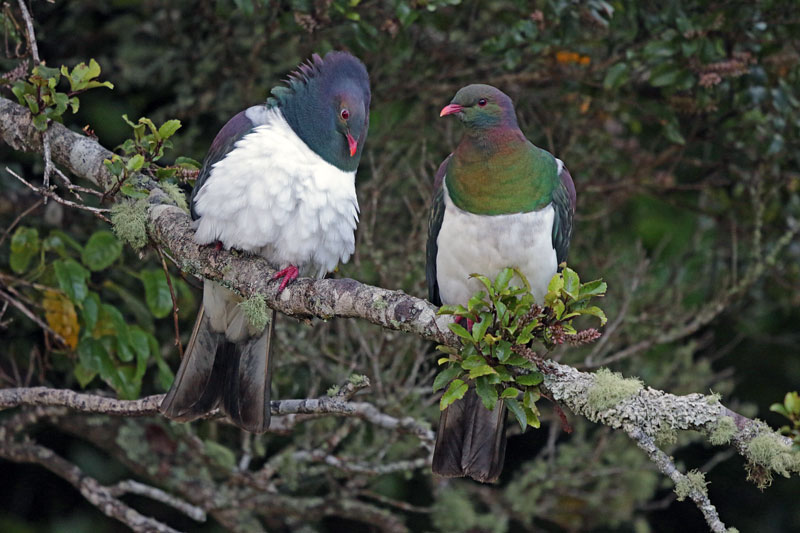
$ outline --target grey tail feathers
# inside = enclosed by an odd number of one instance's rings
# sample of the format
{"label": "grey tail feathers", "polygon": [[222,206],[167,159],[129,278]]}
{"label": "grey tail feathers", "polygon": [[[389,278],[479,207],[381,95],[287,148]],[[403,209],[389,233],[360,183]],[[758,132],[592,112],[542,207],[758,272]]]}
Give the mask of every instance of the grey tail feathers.
{"label": "grey tail feathers", "polygon": [[260,336],[248,338],[238,343],[229,342],[223,333],[217,333],[211,330],[211,319],[203,307],[198,314],[192,335],[172,387],[160,405],[161,412],[169,418],[178,421],[190,421],[200,417],[217,407],[222,407],[235,425],[252,433],[264,433],[270,425],[271,347],[275,316],[273,310],[269,325]]}
{"label": "grey tail feathers", "polygon": [[470,388],[462,399],[455,402],[441,413],[432,463],[432,469],[435,474],[447,477],[458,477],[467,476],[484,483],[494,482],[499,478],[504,464],[506,441],[505,428],[506,408],[502,400],[498,401],[493,410],[486,409],[474,389],[474,384]]}

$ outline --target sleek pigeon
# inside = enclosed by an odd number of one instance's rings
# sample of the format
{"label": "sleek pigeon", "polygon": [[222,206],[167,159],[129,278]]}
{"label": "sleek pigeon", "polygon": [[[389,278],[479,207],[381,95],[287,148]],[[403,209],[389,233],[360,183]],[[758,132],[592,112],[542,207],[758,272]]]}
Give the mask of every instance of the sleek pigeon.
{"label": "sleek pigeon", "polygon": [[[430,300],[435,304],[466,304],[471,296],[483,288],[479,281],[468,276],[475,272],[494,277],[505,267],[516,267],[528,278],[535,300],[542,302],[550,280],[566,257],[571,237],[576,196],[572,178],[562,162],[548,152],[533,145],[519,129],[512,101],[506,94],[489,85],[469,85],[458,91],[451,103],[442,109],[440,116],[455,115],[466,125],[465,133],[457,148],[442,164],[436,174],[427,248],[427,277]],[[483,482],[494,482],[502,471],[506,441],[504,425],[506,409],[501,399],[491,412],[482,404],[472,385],[464,398],[450,405],[441,415],[432,466],[434,473],[447,477],[468,476]]]}
{"label": "sleek pigeon", "polygon": [[[196,226],[195,242],[206,245],[215,244],[263,256],[279,270],[275,277],[282,279],[279,291],[299,275],[321,278],[352,255],[359,210],[355,190],[355,176],[368,132],[370,93],[368,74],[362,62],[346,52],[330,52],[323,58],[317,55],[290,75],[286,87],[276,87],[265,104],[253,106],[233,117],[214,138],[191,196],[191,214]],[[270,418],[270,378],[272,337],[275,316],[272,310],[268,325],[261,330],[252,326],[239,305],[241,298],[215,282],[204,281],[203,300],[187,350],[172,387],[160,407],[165,416],[182,422],[196,419],[219,405],[236,425],[255,434],[267,431]]]}

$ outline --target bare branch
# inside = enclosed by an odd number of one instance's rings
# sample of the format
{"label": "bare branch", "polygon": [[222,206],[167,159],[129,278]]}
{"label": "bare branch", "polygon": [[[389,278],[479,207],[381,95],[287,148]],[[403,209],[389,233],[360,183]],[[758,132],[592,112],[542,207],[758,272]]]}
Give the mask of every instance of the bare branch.
{"label": "bare branch", "polygon": [[64,199],[48,188],[42,187],[38,187],[30,183],[10,169],[6,167],[6,171],[33,191],[46,198],[52,198],[57,202],[65,206],[90,212],[105,222],[110,224],[110,220],[102,213],[107,213],[111,210],[104,208],[97,208],[74,202]]}
{"label": "bare branch", "polygon": [[147,497],[175,508],[188,516],[194,520],[200,522],[206,522],[206,512],[201,508],[169,494],[160,489],[132,480],[124,480],[109,488],[109,493],[113,496],[117,497],[127,493],[135,494]]}
{"label": "bare branch", "polygon": [[174,529],[140,513],[113,496],[112,491],[84,473],[76,466],[57,455],[52,450],[30,442],[13,442],[9,435],[0,435],[0,456],[13,461],[39,464],[67,481],[79,490],[88,501],[108,516],[118,520],[130,527],[133,531],[145,533],[157,532],[166,533],[178,533]]}

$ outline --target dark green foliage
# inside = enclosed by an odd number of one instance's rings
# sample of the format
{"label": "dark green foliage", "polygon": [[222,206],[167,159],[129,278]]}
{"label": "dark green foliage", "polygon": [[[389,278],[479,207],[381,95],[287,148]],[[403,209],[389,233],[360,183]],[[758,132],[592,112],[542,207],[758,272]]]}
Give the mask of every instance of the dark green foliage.
{"label": "dark green foliage", "polygon": [[[536,358],[546,357],[546,352],[565,342],[580,344],[594,340],[598,337],[596,330],[577,331],[572,324],[573,320],[582,315],[598,316],[603,326],[607,319],[599,307],[589,305],[593,298],[605,296],[606,284],[600,280],[582,283],[577,273],[565,265],[562,271],[554,275],[550,282],[543,306],[535,303],[528,281],[518,269],[504,268],[493,281],[479,273],[471,275],[482,283],[487,290],[476,293],[465,307],[461,305],[445,305],[440,307],[439,314],[455,315],[474,322],[471,332],[455,321],[447,326],[460,338],[464,346],[460,352],[444,345],[437,348],[450,356],[438,359],[439,364],[447,366],[434,379],[434,392],[449,384],[440,401],[441,411],[463,397],[468,387],[464,380],[474,380],[478,394],[487,409],[493,409],[498,399],[503,399],[523,430],[529,425],[536,428],[540,426],[539,411],[535,404],[540,397],[539,385],[544,380],[536,365]],[[539,356],[530,347],[543,346],[545,351]],[[510,284],[516,276],[522,281],[523,288]],[[517,402],[522,394],[522,403]]]}

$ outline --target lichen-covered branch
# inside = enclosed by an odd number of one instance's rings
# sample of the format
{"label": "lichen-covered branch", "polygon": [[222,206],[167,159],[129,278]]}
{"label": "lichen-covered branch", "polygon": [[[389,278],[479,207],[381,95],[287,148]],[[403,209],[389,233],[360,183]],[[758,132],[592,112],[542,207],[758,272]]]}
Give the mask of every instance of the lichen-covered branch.
{"label": "lichen-covered branch", "polygon": [[[41,387],[0,389],[0,410],[21,406],[67,407],[77,412],[106,414],[116,416],[138,417],[143,416],[155,416],[159,414],[158,407],[165,395],[154,395],[136,400],[121,400],[97,395],[80,393],[70,390]],[[393,417],[382,412],[370,403],[345,401],[341,395],[304,399],[290,399],[271,402],[271,414],[277,417],[279,430],[285,425],[284,416],[308,415],[315,416],[329,415],[359,418],[386,429],[415,435],[428,447],[432,446],[435,437],[431,429],[410,417],[402,418]],[[216,412],[209,416],[217,416]]]}

